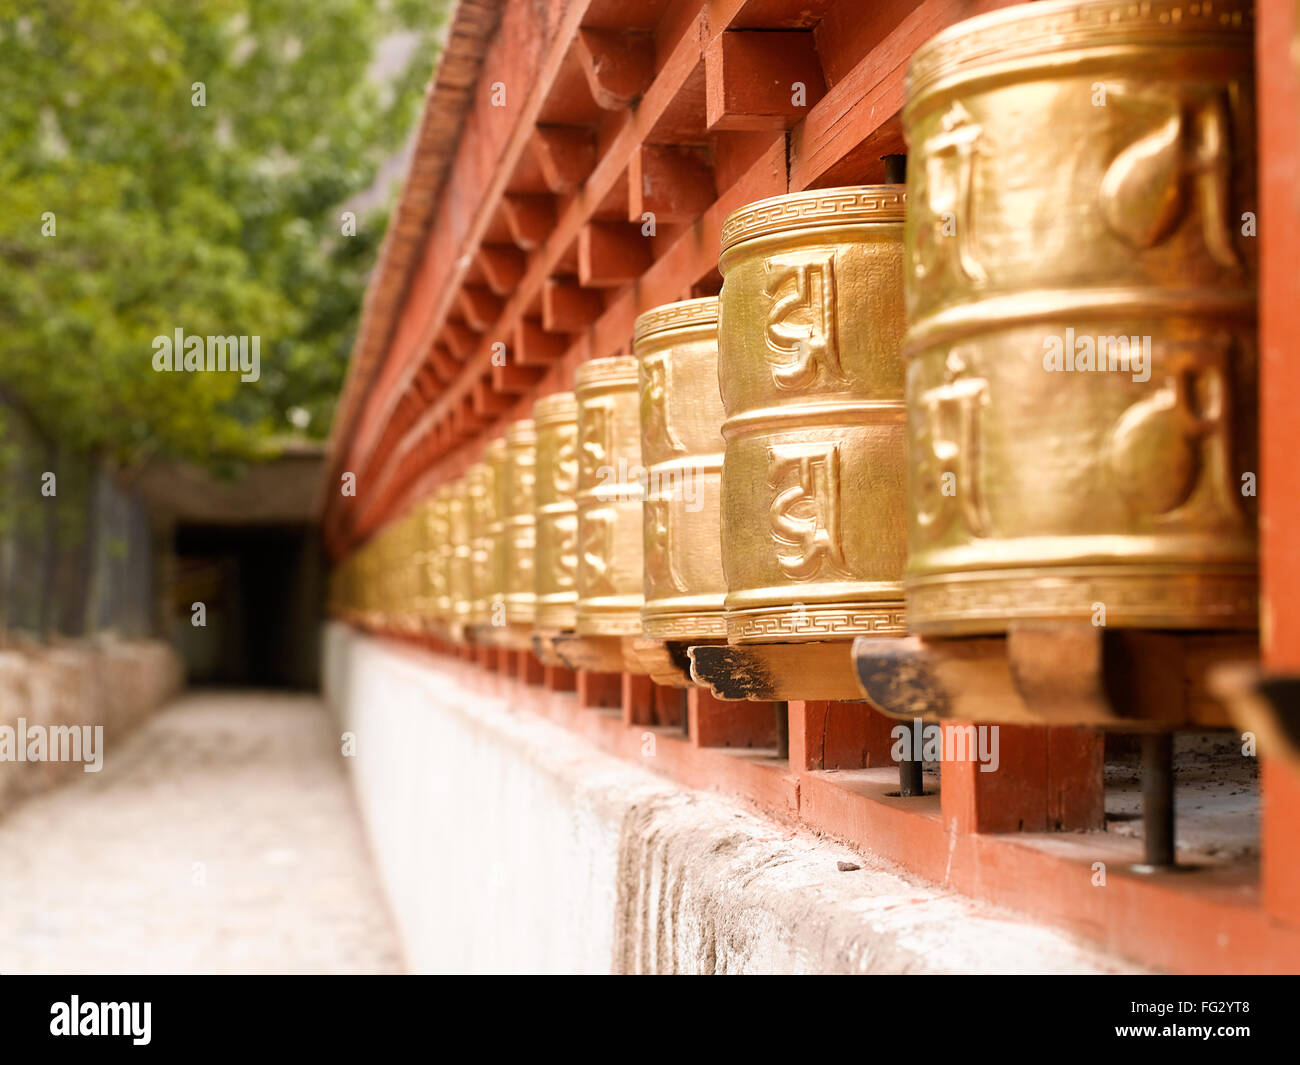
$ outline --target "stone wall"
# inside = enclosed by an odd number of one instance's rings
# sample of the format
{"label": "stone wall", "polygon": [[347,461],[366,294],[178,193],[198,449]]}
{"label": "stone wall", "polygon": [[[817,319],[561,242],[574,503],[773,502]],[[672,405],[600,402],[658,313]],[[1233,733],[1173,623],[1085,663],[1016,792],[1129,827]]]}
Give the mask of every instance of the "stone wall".
{"label": "stone wall", "polygon": [[[162,707],[180,690],[184,679],[180,660],[169,644],[154,640],[103,639],[45,644],[19,638],[11,649],[0,651],[0,728],[12,728],[16,739],[19,728],[86,727],[102,726],[105,757],[111,758],[114,746],[142,720]],[[85,771],[84,761],[21,761],[0,759],[0,817],[25,798]]]}
{"label": "stone wall", "polygon": [[334,713],[372,846],[410,966],[417,972],[599,973],[604,972],[1112,972],[1128,968],[1058,933],[910,877],[875,857],[772,823],[721,796],[690,791],[641,767],[601,753],[564,729],[510,704],[508,684],[452,660],[364,635],[333,622],[325,634],[325,694]]}

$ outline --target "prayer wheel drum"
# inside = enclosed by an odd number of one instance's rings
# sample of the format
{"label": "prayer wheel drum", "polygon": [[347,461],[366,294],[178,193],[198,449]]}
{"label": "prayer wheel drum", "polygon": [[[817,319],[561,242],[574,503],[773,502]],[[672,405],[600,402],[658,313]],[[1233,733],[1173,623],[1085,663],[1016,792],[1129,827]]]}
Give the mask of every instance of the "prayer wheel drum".
{"label": "prayer wheel drum", "polygon": [[556,632],[572,631],[576,623],[577,587],[576,583],[578,534],[575,496],[578,476],[577,402],[573,392],[561,392],[537,399],[533,408],[536,439],[535,523],[536,527],[535,567],[536,627],[539,631]]}
{"label": "prayer wheel drum", "polygon": [[471,608],[469,622],[471,626],[486,627],[492,624],[493,604],[497,600],[502,571],[498,561],[500,543],[504,527],[499,510],[499,487],[504,459],[504,441],[496,440],[487,447],[484,459],[470,467],[466,476],[470,517],[471,541]]}
{"label": "prayer wheel drum", "polygon": [[535,508],[536,436],[533,419],[524,419],[513,423],[506,430],[503,475],[504,529],[502,556],[505,622],[510,625],[532,626],[535,617],[536,601],[534,564],[536,539]]}
{"label": "prayer wheel drum", "polygon": [[422,564],[425,575],[426,594],[424,610],[426,630],[437,631],[451,621],[451,602],[449,580],[451,549],[448,509],[448,488],[444,486],[424,503],[425,549]]}
{"label": "prayer wheel drum", "polygon": [[1009,621],[1071,621],[1150,628],[1250,628],[1256,625],[1256,291],[1254,78],[1251,5],[1243,2],[1126,4],[1049,0],[967,20],[946,30],[918,50],[909,70],[903,121],[910,148],[907,228],[909,529],[908,612],[913,632],[958,635],[1003,631]]}
{"label": "prayer wheel drum", "polygon": [[637,360],[633,356],[596,359],[580,366],[574,374],[578,411],[579,469],[576,496],[579,550],[577,576],[576,633],[586,636],[622,636],[640,634],[643,597],[642,507],[640,471],[640,437]]}
{"label": "prayer wheel drum", "polygon": [[641,452],[645,470],[643,635],[657,639],[723,638],[726,634],[724,603],[726,588],[718,530],[721,495],[723,409],[718,391],[717,298],[711,297],[668,304],[642,314],[636,319],[634,347],[639,364]]}
{"label": "prayer wheel drum", "polygon": [[468,624],[472,611],[472,539],[468,483],[468,475],[455,479],[447,488],[447,508],[450,555],[448,574],[448,587],[451,609],[450,619],[457,632]]}
{"label": "prayer wheel drum", "polygon": [[906,544],[902,263],[905,195],[901,186],[885,185],[816,190],[755,202],[731,214],[723,224],[720,269],[724,277],[719,310],[719,380],[725,413],[721,513],[722,555],[728,592],[725,603],[728,641],[734,644],[812,641],[905,632],[902,578]]}

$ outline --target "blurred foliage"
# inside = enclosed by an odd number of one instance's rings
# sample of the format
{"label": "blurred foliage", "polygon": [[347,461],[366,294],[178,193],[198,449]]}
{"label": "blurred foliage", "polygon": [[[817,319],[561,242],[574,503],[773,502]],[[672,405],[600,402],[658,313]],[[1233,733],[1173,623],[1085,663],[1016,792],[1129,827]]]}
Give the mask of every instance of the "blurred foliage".
{"label": "blurred foliage", "polygon": [[[353,341],[365,282],[383,234],[387,206],[357,219],[355,236],[343,236],[341,216],[350,198],[372,186],[382,163],[398,152],[417,119],[423,89],[432,69],[446,0],[0,0],[0,398],[22,409],[41,434],[63,447],[130,464],[156,454],[216,463],[260,454],[308,414],[307,435],[325,435]],[[153,338],[180,328],[188,335],[261,336],[261,379],[245,384],[233,373],[159,373],[152,370]],[[199,82],[206,106],[195,106]]]}

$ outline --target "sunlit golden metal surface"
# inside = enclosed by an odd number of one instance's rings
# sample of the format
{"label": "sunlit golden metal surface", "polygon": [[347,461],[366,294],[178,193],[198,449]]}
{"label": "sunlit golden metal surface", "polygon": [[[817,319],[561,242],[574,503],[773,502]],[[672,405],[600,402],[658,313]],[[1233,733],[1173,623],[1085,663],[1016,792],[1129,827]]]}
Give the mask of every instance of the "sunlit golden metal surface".
{"label": "sunlit golden metal surface", "polygon": [[383,553],[382,571],[385,588],[384,609],[388,624],[395,630],[410,634],[419,633],[422,628],[421,612],[424,578],[421,565],[423,548],[423,519],[418,505],[387,526],[380,533]]}
{"label": "sunlit golden metal surface", "polygon": [[572,631],[576,625],[577,517],[575,497],[578,471],[577,400],[572,392],[562,392],[539,398],[534,405],[534,420],[537,439],[535,500],[536,528],[535,573],[536,606],[535,625],[540,632]]}
{"label": "sunlit golden metal surface", "polygon": [[723,440],[720,432],[724,414],[718,387],[717,298],[709,297],[668,304],[641,314],[635,324],[634,347],[639,366],[641,452],[645,475],[644,526],[644,605],[641,613],[644,636],[660,639],[719,638],[727,634],[723,609],[726,587],[722,565],[719,526]]}
{"label": "sunlit golden metal surface", "polygon": [[[496,515],[496,493],[497,467],[487,457],[471,466],[466,475],[470,528],[470,596],[471,602],[468,623],[473,626],[487,626],[491,624],[493,598],[497,575],[496,554],[497,535],[499,531]],[[498,440],[496,450],[498,462],[503,458],[504,445]]]}
{"label": "sunlit golden metal surface", "polygon": [[498,631],[505,626],[505,608],[504,601],[507,582],[505,564],[506,538],[506,465],[507,451],[505,438],[490,442],[484,452],[484,460],[490,470],[488,482],[491,494],[488,531],[488,556],[486,564],[488,579],[486,591],[487,613],[485,624]]}
{"label": "sunlit golden metal surface", "polygon": [[535,617],[536,602],[534,565],[536,538],[535,511],[536,450],[537,438],[533,419],[523,419],[508,426],[505,437],[505,458],[503,470],[503,584],[506,624],[531,626]]}
{"label": "sunlit golden metal surface", "polygon": [[825,640],[867,633],[892,634],[905,631],[902,583],[906,543],[904,460],[902,241],[904,198],[902,186],[886,185],[817,190],[756,202],[731,214],[723,224],[719,340],[719,377],[725,413],[721,521],[728,640],[733,643]]}
{"label": "sunlit golden metal surface", "polygon": [[910,627],[926,635],[995,632],[1017,619],[1091,619],[1094,624],[1163,628],[1242,628],[1256,624],[1256,238],[1244,232],[1257,209],[1251,7],[1243,2],[1118,4],[1106,1],[1023,5],[954,25],[918,50],[910,67],[904,121],[909,147],[907,257],[910,516],[907,584]]}
{"label": "sunlit golden metal surface", "polygon": [[473,608],[472,560],[472,527],[470,517],[469,478],[466,474],[447,485],[447,506],[449,537],[452,550],[448,576],[448,586],[451,603],[451,621],[454,631],[459,631],[469,623]]}
{"label": "sunlit golden metal surface", "polygon": [[426,515],[426,546],[425,565],[427,569],[428,590],[427,613],[433,624],[433,631],[444,631],[452,619],[452,603],[450,582],[453,548],[451,537],[449,509],[450,485],[445,485],[438,489],[428,504]]}
{"label": "sunlit golden metal surface", "polygon": [[622,636],[639,634],[641,628],[642,584],[642,504],[638,468],[640,464],[640,435],[637,361],[633,356],[597,359],[580,366],[575,373],[575,393],[578,401],[579,467],[576,497],[579,545],[575,631],[582,635]]}

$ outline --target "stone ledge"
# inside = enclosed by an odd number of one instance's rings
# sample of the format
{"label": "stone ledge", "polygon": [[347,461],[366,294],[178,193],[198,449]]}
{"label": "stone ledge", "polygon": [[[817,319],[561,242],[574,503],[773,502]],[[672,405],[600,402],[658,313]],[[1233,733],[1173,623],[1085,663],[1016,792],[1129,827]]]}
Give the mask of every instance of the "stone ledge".
{"label": "stone ledge", "polygon": [[[440,972],[842,972],[879,973],[1128,972],[1132,966],[1046,928],[929,885],[873,857],[766,820],[720,796],[683,789],[643,768],[598,751],[558,726],[508,705],[508,686],[479,681],[457,662],[363,635],[335,622],[325,631],[326,698],[357,746],[350,768],[378,864],[413,969]],[[840,861],[858,864],[858,870],[840,872]]]}

